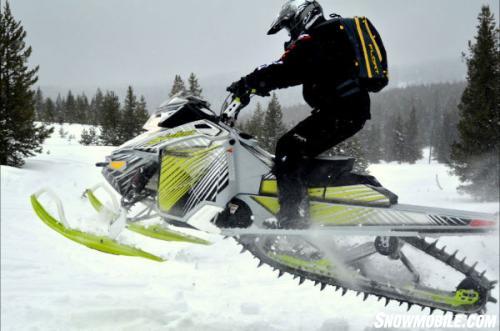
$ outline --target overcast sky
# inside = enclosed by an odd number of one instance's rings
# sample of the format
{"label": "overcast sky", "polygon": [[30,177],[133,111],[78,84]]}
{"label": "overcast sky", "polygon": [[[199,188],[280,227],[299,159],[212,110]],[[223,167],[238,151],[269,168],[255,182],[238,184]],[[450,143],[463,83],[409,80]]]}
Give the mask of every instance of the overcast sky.
{"label": "overcast sky", "polygon": [[[261,64],[272,61],[281,55],[282,43],[287,39],[286,32],[267,37],[266,32],[277,13],[283,1],[279,0],[178,0],[10,0],[14,17],[21,20],[28,33],[28,41],[33,47],[32,63],[40,65],[39,80],[40,85],[75,86],[99,86],[129,84],[150,84],[163,83],[176,73],[186,74],[192,71],[203,77],[224,73],[242,75]],[[412,65],[432,61],[458,58],[475,32],[476,18],[482,4],[489,4],[498,20],[498,0],[326,0],[320,2],[326,13],[336,12],[344,16],[361,15],[368,16],[379,30],[385,42],[391,65]]]}

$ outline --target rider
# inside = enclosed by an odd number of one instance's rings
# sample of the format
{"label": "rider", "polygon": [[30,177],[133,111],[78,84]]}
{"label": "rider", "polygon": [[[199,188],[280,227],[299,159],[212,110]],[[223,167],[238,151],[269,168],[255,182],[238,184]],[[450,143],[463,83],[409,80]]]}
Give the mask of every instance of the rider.
{"label": "rider", "polygon": [[285,45],[285,52],[278,61],[257,68],[253,72],[230,85],[227,90],[237,96],[248,96],[249,91],[261,96],[268,96],[271,90],[303,84],[303,98],[313,109],[312,114],[297,125],[278,140],[276,150],[274,171],[277,181],[280,210],[277,216],[277,226],[281,228],[302,228],[308,226],[308,205],[307,184],[304,179],[306,174],[308,161],[330,148],[352,136],[362,129],[366,120],[370,118],[370,101],[368,92],[356,81],[353,49],[345,34],[337,29],[332,29],[324,17],[321,6],[314,0],[289,0],[283,6],[277,18],[273,23],[267,34],[274,34],[284,28],[289,32],[290,40]]}

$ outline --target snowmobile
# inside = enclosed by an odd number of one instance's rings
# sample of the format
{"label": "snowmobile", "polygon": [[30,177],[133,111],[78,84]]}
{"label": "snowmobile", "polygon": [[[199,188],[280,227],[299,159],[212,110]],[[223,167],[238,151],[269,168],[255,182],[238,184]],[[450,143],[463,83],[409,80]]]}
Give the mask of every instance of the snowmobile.
{"label": "snowmobile", "polygon": [[[272,219],[279,210],[276,179],[272,172],[273,156],[260,147],[256,139],[234,127],[239,113],[247,103],[232,95],[227,98],[218,116],[204,99],[192,96],[176,96],[161,106],[145,125],[146,132],[119,147],[102,162],[98,163],[107,182],[86,190],[84,194],[95,209],[109,219],[109,235],[99,236],[72,228],[65,218],[62,203],[50,190],[44,189],[32,194],[31,201],[37,215],[52,228],[72,240],[107,253],[141,257],[161,261],[160,257],[120,241],[118,236],[124,231],[133,231],[156,239],[204,244],[209,242],[174,229],[182,228],[213,233],[232,238],[259,260],[259,266],[266,264],[275,269],[279,277],[286,273],[299,279],[299,285],[309,279],[322,290],[329,284],[344,295],[350,289],[366,300],[371,294],[384,300],[386,305],[392,300],[407,304],[408,311],[414,304],[429,309],[431,313],[437,309],[454,314],[484,313],[488,302],[497,303],[490,293],[497,282],[490,280],[472,264],[457,256],[457,250],[451,253],[428,238],[471,236],[497,232],[498,215],[464,211],[399,204],[397,195],[382,186],[374,177],[352,172],[355,159],[348,157],[320,157],[311,162],[307,177],[310,202],[310,227],[306,229],[283,229],[266,226],[266,220]],[[57,202],[59,218],[52,216],[40,201],[41,196],[51,197]],[[435,265],[434,271],[443,269],[438,278],[428,279],[428,268]],[[98,198],[98,191],[106,194],[111,204]],[[119,202],[109,187],[122,196]],[[160,220],[161,224],[147,224],[152,219]]]}

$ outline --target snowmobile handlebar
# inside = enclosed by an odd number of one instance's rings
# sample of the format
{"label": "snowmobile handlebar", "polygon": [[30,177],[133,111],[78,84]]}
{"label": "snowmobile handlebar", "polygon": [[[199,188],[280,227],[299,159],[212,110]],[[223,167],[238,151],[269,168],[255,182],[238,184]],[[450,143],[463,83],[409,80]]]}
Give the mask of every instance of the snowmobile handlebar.
{"label": "snowmobile handlebar", "polygon": [[[229,94],[222,106],[220,117],[220,121],[232,127],[234,126],[237,120],[239,113],[243,108],[249,104],[251,96],[255,94],[255,90],[253,89],[241,96],[237,96],[233,94]],[[227,102],[228,98],[232,101]]]}

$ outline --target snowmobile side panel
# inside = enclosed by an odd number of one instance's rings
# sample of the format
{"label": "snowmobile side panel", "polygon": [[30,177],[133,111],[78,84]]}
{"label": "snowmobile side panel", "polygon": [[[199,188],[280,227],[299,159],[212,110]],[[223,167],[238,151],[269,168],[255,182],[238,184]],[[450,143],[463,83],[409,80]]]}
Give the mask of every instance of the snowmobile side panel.
{"label": "snowmobile side panel", "polygon": [[31,195],[31,203],[35,212],[40,219],[51,228],[62,235],[71,240],[78,243],[93,249],[109,254],[141,257],[155,261],[161,262],[166,261],[162,258],[134,247],[119,243],[105,236],[100,236],[68,228],[58,221],[49,213],[46,210],[38,200],[36,194]]}
{"label": "snowmobile side panel", "polygon": [[158,207],[162,212],[180,216],[187,214],[197,203],[204,201],[215,201],[219,188],[223,181],[227,181],[227,162],[223,145],[218,145],[203,147],[198,145],[194,145],[195,141],[174,150],[167,149],[162,151],[160,175],[158,183]]}
{"label": "snowmobile side panel", "polygon": [[[391,204],[390,198],[369,185],[360,185],[333,186],[319,187],[311,187],[308,189],[310,199],[321,201],[335,202],[347,204],[366,205],[370,206],[389,207]],[[277,183],[276,179],[265,179],[261,181],[260,194],[264,195],[276,196],[278,192]]]}

